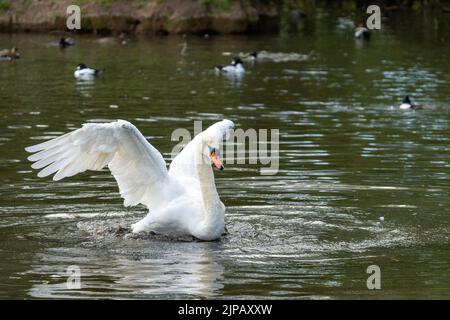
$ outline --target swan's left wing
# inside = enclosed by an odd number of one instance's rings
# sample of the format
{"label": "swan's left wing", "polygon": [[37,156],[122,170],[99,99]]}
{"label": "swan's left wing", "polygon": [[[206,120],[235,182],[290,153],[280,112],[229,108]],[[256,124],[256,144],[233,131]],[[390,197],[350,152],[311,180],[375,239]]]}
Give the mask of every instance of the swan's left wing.
{"label": "swan's left wing", "polygon": [[107,165],[118,183],[120,193],[124,200],[124,205],[129,206],[141,203],[147,205],[159,199],[159,194],[163,192],[168,175],[165,162],[162,156],[145,138],[134,125],[126,121],[120,120],[110,123],[87,123],[81,128],[61,136],[34,146],[26,147],[27,152],[35,153],[27,158],[33,162],[32,169],[43,169],[38,173],[38,177],[45,177],[55,173],[53,180],[59,180],[89,170],[100,170]]}

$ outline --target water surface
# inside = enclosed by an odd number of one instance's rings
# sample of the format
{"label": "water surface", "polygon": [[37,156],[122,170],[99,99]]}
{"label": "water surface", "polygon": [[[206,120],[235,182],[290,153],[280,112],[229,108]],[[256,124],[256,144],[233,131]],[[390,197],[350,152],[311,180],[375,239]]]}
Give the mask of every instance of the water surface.
{"label": "water surface", "polygon": [[[58,37],[49,35],[0,35],[1,47],[19,46],[23,55],[18,62],[0,62],[0,170],[2,182],[0,188],[0,298],[321,298],[377,298],[449,298],[450,162],[449,132],[450,110],[450,71],[448,30],[433,29],[419,20],[409,29],[397,19],[391,18],[369,44],[354,42],[351,29],[340,28],[335,18],[303,34],[283,36],[188,37],[186,55],[180,55],[182,37],[139,38],[125,46],[97,43],[89,36],[76,38],[76,47],[61,51],[51,44]],[[175,128],[193,129],[194,120],[202,120],[205,127],[223,118],[231,119],[241,128],[280,129],[280,171],[274,176],[259,175],[260,165],[227,165],[224,171],[215,173],[219,193],[227,208],[226,219],[230,234],[217,242],[191,242],[125,238],[111,234],[96,235],[89,231],[93,226],[128,225],[146,215],[144,207],[124,208],[114,180],[107,171],[85,173],[59,182],[37,178],[26,158],[25,147],[77,128],[86,121],[123,118],[134,123],[169,162],[171,149],[176,143],[169,138]],[[314,53],[308,61],[246,65],[247,72],[242,79],[217,77],[211,66],[230,62],[224,52],[246,52],[263,49],[273,52]],[[105,70],[104,75],[94,82],[77,82],[73,77],[74,66],[81,62]],[[381,267],[382,290],[368,291],[366,268],[373,263]],[[73,291],[66,288],[66,267],[79,265],[82,275],[82,289]],[[419,112],[397,110],[404,94],[427,107]]]}

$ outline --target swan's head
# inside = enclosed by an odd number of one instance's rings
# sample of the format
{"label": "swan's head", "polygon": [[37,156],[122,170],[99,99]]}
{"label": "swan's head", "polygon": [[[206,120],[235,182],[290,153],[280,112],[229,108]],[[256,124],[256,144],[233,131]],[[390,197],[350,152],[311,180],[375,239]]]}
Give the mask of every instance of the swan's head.
{"label": "swan's head", "polygon": [[223,163],[220,157],[221,153],[221,146],[224,138],[227,139],[229,134],[230,130],[234,128],[234,123],[229,120],[223,120],[216,123],[207,128],[202,134],[203,150],[203,158],[205,163],[212,164],[219,169],[221,170],[225,169]]}
{"label": "swan's head", "polygon": [[217,168],[221,170],[225,169],[224,168],[224,165],[221,159],[220,144],[220,143],[211,137],[206,135],[204,135],[203,139],[202,157],[201,157],[204,164],[209,165],[213,165]]}

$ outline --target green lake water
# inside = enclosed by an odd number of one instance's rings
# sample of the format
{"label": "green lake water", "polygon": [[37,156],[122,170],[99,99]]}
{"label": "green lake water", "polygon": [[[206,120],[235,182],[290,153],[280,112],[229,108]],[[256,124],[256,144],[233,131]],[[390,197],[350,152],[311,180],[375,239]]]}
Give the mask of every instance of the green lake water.
{"label": "green lake water", "polygon": [[[58,40],[56,35],[0,34],[0,48],[18,46],[23,56],[19,61],[0,63],[0,297],[17,299],[48,298],[290,298],[341,299],[450,298],[450,131],[450,30],[418,17],[406,26],[399,17],[387,20],[367,45],[354,41],[352,29],[339,26],[336,19],[328,19],[326,24],[309,26],[308,32],[282,36],[259,36],[165,37],[137,38],[125,45],[97,43],[91,36],[75,37],[76,46],[63,51],[51,43]],[[261,165],[229,164],[224,171],[215,171],[216,182],[221,199],[227,207],[226,220],[230,234],[217,242],[185,242],[144,239],[126,239],[112,235],[99,237],[80,227],[136,222],[147,213],[144,207],[124,208],[115,181],[107,170],[81,174],[55,183],[49,178],[38,178],[26,158],[25,147],[80,127],[82,123],[101,119],[110,120],[119,118],[133,122],[170,163],[170,151],[177,142],[169,139],[175,128],[193,129],[194,120],[202,120],[204,127],[224,118],[232,119],[241,129],[280,129],[280,171],[275,175],[259,175]],[[254,51],[313,53],[308,61],[245,63],[246,73],[240,80],[214,75],[213,66],[231,61],[225,54]],[[77,82],[73,76],[74,67],[81,62],[104,70],[104,74],[93,82]],[[81,269],[81,290],[68,290],[66,268],[75,264]],[[366,268],[377,264],[381,270],[381,290],[368,290]],[[400,111],[398,107],[405,93],[426,109],[418,111]],[[188,44],[185,56],[179,53],[184,40]]]}

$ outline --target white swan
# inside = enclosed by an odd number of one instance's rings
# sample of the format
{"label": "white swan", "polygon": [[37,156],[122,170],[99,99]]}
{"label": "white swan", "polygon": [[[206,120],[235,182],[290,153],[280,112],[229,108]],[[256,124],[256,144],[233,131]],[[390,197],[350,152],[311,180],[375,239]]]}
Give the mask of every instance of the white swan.
{"label": "white swan", "polygon": [[118,183],[120,194],[124,199],[124,206],[132,206],[140,203],[148,206],[149,212],[145,218],[132,225],[133,232],[148,231],[169,235],[190,235],[202,240],[216,240],[224,233],[224,220],[225,206],[220,200],[215,185],[211,162],[222,171],[223,165],[219,157],[222,140],[235,125],[229,120],[223,120],[212,125],[193,139],[173,160],[168,171],[161,153],[149,143],[134,125],[124,120],[119,120],[111,123],[93,123],[85,124],[81,128],[48,141],[24,149],[34,154],[28,157],[34,169],[42,169],[37,176],[44,177],[55,173],[53,180],[59,180],[87,170],[99,170],[107,165]]}

